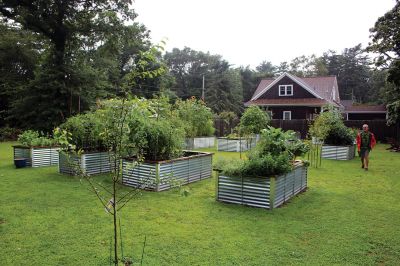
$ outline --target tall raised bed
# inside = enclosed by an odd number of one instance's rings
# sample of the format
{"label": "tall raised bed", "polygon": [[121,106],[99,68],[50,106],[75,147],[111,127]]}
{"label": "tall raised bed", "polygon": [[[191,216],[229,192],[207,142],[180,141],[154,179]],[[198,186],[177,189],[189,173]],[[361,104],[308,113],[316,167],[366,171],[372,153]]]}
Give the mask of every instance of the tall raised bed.
{"label": "tall raised bed", "polygon": [[256,143],[256,138],[245,139],[245,138],[240,139],[240,138],[236,139],[230,138],[218,138],[217,141],[217,150],[220,151],[237,152],[250,150],[251,148],[255,147]]}
{"label": "tall raised bed", "polygon": [[80,167],[83,172],[88,175],[93,175],[98,174],[107,173],[111,172],[112,168],[112,162],[110,159],[110,154],[107,152],[89,152],[78,155],[72,154],[67,154],[64,152],[59,152],[59,172],[64,174],[75,175],[77,174],[77,167]]}
{"label": "tall raised bed", "polygon": [[342,146],[322,145],[321,157],[326,159],[343,160],[350,160],[354,158],[355,156],[355,145]]}
{"label": "tall raised bed", "polygon": [[215,146],[215,142],[216,138],[214,136],[212,137],[204,137],[186,138],[185,141],[185,149],[189,149],[189,150],[201,148],[212,148]]}
{"label": "tall raised bed", "polygon": [[186,151],[184,157],[165,161],[146,161],[134,167],[132,165],[133,159],[124,159],[122,162],[123,172],[122,181],[124,185],[155,191],[161,191],[169,189],[173,186],[187,184],[211,177],[212,171],[212,153],[198,152],[192,152]]}
{"label": "tall raised bed", "polygon": [[264,177],[229,177],[219,173],[217,180],[217,191],[216,196],[218,201],[219,201],[268,209],[272,209],[278,207],[306,189],[307,187],[307,168],[301,162],[297,162],[292,171],[284,175]]}
{"label": "tall raised bed", "polygon": [[49,166],[58,165],[59,161],[58,155],[59,147],[30,147],[18,145],[13,146],[14,154],[14,159],[22,159],[22,158],[26,159],[26,166],[35,167]]}

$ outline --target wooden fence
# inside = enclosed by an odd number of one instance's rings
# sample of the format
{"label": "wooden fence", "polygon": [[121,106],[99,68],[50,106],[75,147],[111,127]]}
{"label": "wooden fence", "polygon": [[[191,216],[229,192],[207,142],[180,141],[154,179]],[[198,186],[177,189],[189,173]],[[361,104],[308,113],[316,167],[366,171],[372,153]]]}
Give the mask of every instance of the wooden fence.
{"label": "wooden fence", "polygon": [[[389,138],[394,138],[400,141],[400,125],[398,124],[389,126],[386,124],[386,120],[345,120],[344,123],[347,127],[356,128],[361,130],[363,124],[369,124],[369,130],[375,134],[377,140],[384,142]],[[284,120],[274,119],[270,121],[270,125],[276,128],[281,128],[284,130],[291,130],[296,131],[300,133],[302,138],[306,138],[308,133],[309,126],[313,121],[302,119]],[[239,120],[234,121],[231,125],[226,125],[221,119],[216,119],[214,122],[216,130],[216,136],[219,137],[228,135],[232,129],[238,125]]]}
{"label": "wooden fence", "polygon": [[389,138],[393,138],[399,140],[400,140],[400,124],[393,125],[389,126],[387,125],[386,120],[346,120],[344,122],[347,127],[356,128],[361,130],[363,124],[368,124],[369,128],[369,129],[375,136],[378,141],[380,141],[384,142]]}

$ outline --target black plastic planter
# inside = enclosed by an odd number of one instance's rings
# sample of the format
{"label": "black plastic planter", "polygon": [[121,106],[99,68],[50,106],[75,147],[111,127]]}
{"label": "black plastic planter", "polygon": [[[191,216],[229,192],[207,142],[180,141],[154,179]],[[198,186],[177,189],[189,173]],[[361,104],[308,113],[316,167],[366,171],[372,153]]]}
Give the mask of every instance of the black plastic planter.
{"label": "black plastic planter", "polygon": [[16,158],[15,160],[14,158],[14,163],[16,168],[23,168],[27,166],[27,159],[25,158]]}

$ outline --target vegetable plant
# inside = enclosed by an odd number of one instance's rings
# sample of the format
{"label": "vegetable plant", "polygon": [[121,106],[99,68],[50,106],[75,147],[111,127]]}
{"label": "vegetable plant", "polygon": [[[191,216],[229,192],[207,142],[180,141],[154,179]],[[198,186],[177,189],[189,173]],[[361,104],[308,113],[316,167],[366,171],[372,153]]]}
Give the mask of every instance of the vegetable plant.
{"label": "vegetable plant", "polygon": [[269,128],[261,130],[260,140],[254,149],[249,152],[247,159],[243,160],[219,161],[216,166],[216,168],[220,169],[224,174],[232,176],[262,176],[279,175],[287,173],[292,169],[293,161],[297,156],[303,155],[309,150],[308,145],[304,143],[296,137],[294,131],[284,131],[279,128],[267,127]]}
{"label": "vegetable plant", "polygon": [[324,142],[325,144],[341,146],[348,145],[352,145],[354,141],[355,137],[354,133],[352,129],[348,128],[344,125],[342,116],[339,111],[331,106],[328,106],[326,111],[322,113],[318,116],[310,127],[309,133],[315,140],[319,140]]}
{"label": "vegetable plant", "polygon": [[208,108],[202,100],[198,100],[193,97],[185,101],[181,100],[176,101],[175,105],[175,109],[179,118],[184,122],[184,128],[186,137],[193,138],[191,137],[212,136],[215,131],[213,117],[214,116],[210,108]]}
{"label": "vegetable plant", "polygon": [[53,138],[46,136],[42,133],[40,133],[37,131],[30,130],[26,130],[26,131],[19,135],[18,140],[21,144],[29,147],[34,146],[38,146],[42,147],[53,146],[57,144],[55,140]]}

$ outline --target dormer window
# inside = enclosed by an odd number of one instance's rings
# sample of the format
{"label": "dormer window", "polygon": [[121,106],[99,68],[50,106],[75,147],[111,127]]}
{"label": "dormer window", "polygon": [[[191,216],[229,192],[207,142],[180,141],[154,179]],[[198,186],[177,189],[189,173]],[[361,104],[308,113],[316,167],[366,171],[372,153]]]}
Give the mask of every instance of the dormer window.
{"label": "dormer window", "polygon": [[279,96],[293,96],[293,85],[279,85]]}

